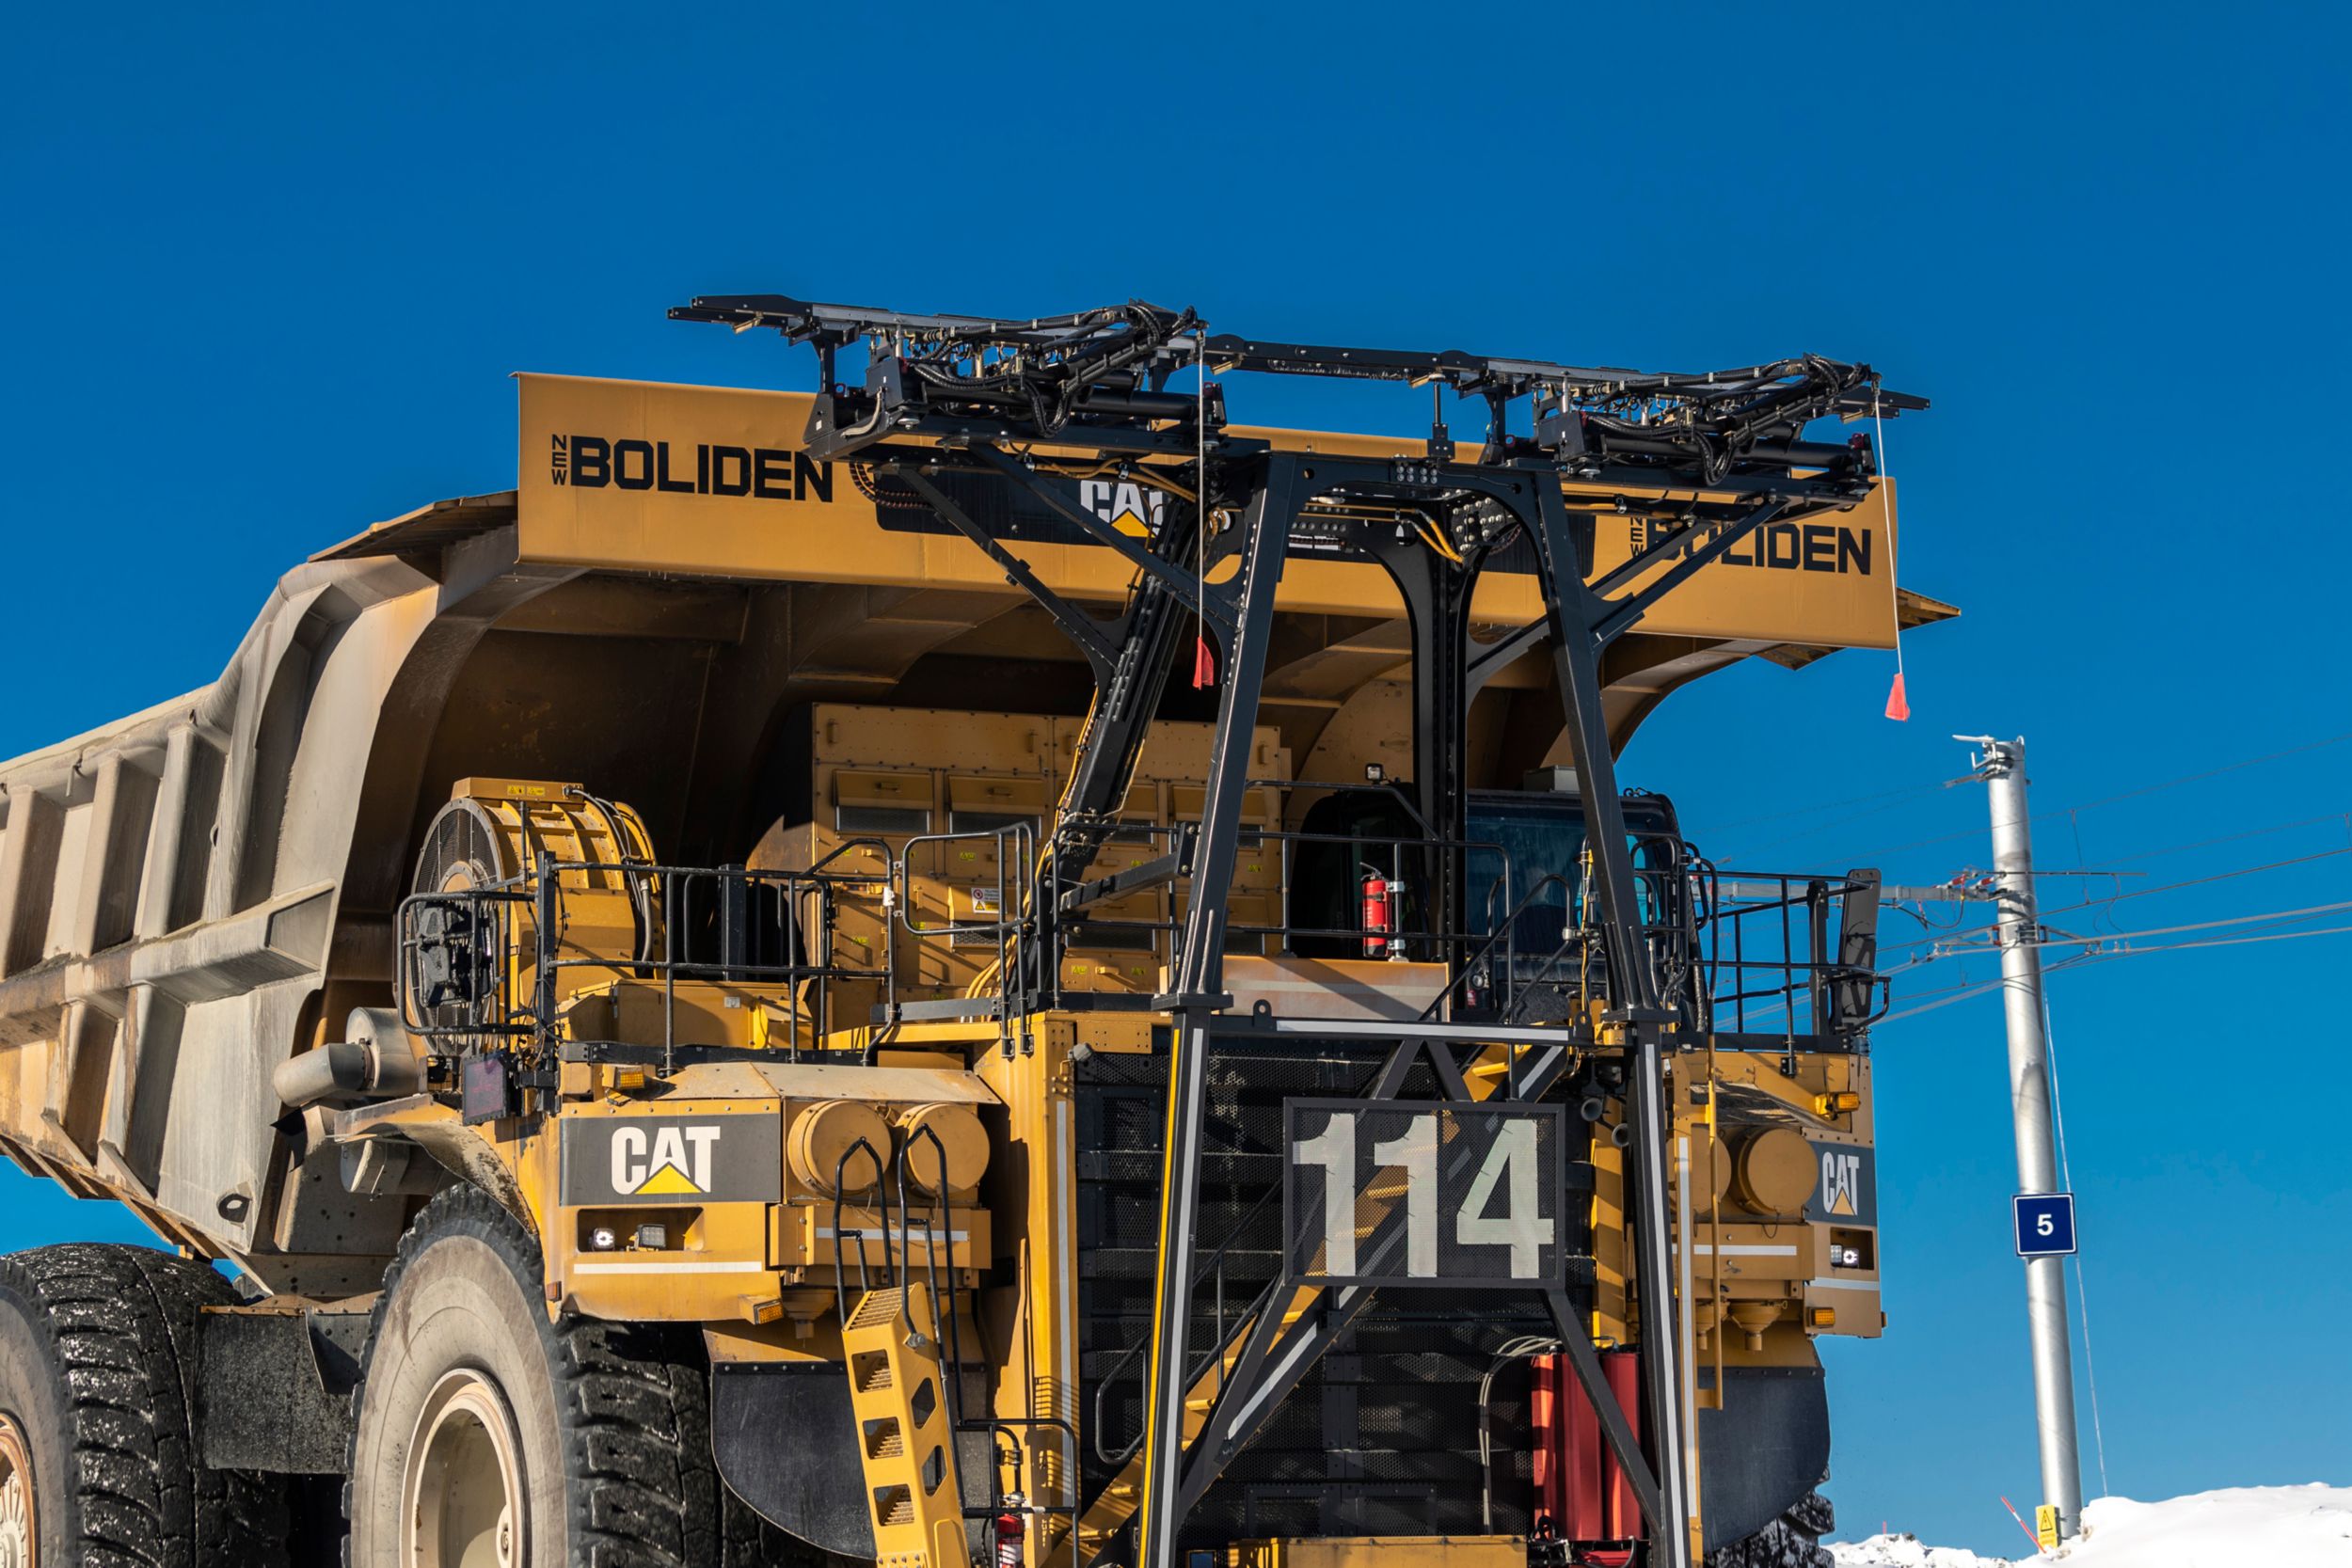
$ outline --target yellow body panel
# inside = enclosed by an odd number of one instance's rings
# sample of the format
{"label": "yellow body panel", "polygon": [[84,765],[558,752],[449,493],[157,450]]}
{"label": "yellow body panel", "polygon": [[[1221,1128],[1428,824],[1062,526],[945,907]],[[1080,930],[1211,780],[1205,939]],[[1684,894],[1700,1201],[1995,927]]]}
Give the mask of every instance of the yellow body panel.
{"label": "yellow body panel", "polygon": [[[960,534],[886,527],[850,463],[815,464],[801,451],[812,394],[524,374],[520,382],[518,546],[525,561],[703,576],[1004,592],[1004,573]],[[1883,484],[1867,502],[1836,518],[1766,530],[1760,539],[1697,573],[1648,615],[1643,630],[1661,636],[1838,646],[1890,646],[1894,633],[1894,521]],[[1286,564],[1278,601],[1287,610],[1341,615],[1396,613],[1396,591],[1379,565],[1306,558]],[[1017,551],[1050,587],[1075,599],[1120,599],[1134,572],[1121,557],[1100,546],[1023,544]],[[1422,439],[1234,427],[1232,435],[1271,439],[1278,447],[1365,455],[1422,455]],[[1542,613],[1532,577],[1490,570],[1482,577],[1474,606],[1481,619],[1518,626]],[[1597,527],[1596,570],[1607,572],[1631,556],[1642,520],[1604,512]],[[635,442],[599,483],[581,483],[580,438],[614,448]],[[731,454],[714,476],[713,452],[745,453],[740,478]],[[1099,502],[1108,523],[1119,502],[1113,489]]]}

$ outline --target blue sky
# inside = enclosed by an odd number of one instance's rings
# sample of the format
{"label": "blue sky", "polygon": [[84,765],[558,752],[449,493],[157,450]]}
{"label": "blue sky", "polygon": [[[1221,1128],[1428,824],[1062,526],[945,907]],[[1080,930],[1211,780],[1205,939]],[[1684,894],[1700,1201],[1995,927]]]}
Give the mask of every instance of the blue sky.
{"label": "blue sky", "polygon": [[[1891,661],[1875,654],[1724,675],[1671,701],[1632,747],[1628,780],[1675,793],[1692,833],[1725,863],[1884,867],[1915,882],[1982,863],[1984,804],[1953,730],[2028,736],[2043,864],[2143,874],[2055,880],[2047,905],[2298,861],[2050,918],[2142,930],[2352,898],[2352,744],[2331,744],[2103,805],[2112,797],[2352,732],[2341,646],[2346,435],[2327,368],[2345,355],[2343,20],[2321,7],[1525,8],[906,7],[868,21],[864,8],[20,9],[0,71],[0,277],[5,283],[6,756],[210,680],[281,569],[310,550],[424,500],[513,483],[512,370],[804,386],[809,366],[760,340],[666,324],[662,309],[697,292],[774,291],[914,308],[1028,314],[1136,296],[1200,308],[1220,329],[1689,369],[1810,350],[1871,362],[1936,407],[1886,432],[1905,502],[1904,580],[1967,611],[1909,641],[1912,722],[1880,718]],[[2348,1041],[2331,984],[2352,949],[2337,936],[2087,964],[2052,981],[2109,1483],[2124,1495],[2352,1477],[2340,1323],[2352,1288],[2332,1062]],[[1878,1035],[1888,1338],[1832,1350],[1842,1522],[2005,1549],[2037,1491],[2019,1273],[2005,1238],[2011,1170],[1997,1000],[1966,996]],[[1242,387],[1236,418],[1415,425],[1420,395]],[[124,1226],[7,1175],[8,1244]],[[1913,1003],[1987,972],[1980,958],[1905,973]]]}

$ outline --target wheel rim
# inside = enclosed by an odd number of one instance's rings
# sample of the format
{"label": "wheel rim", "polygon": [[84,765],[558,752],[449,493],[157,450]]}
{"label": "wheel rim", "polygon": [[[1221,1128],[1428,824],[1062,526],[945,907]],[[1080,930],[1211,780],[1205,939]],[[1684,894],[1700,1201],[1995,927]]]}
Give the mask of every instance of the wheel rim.
{"label": "wheel rim", "polygon": [[519,1438],[510,1411],[495,1385],[479,1372],[460,1369],[446,1375],[426,1401],[408,1446],[403,1490],[401,1562],[407,1568],[527,1568],[529,1558]]}
{"label": "wheel rim", "polygon": [[33,1477],[28,1446],[15,1418],[0,1413],[0,1568],[33,1568],[38,1537]]}

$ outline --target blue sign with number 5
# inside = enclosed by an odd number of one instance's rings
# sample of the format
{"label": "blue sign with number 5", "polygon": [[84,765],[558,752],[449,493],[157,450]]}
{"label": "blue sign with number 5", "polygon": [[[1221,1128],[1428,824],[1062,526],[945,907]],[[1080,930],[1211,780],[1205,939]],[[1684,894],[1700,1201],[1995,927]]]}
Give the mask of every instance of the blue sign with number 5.
{"label": "blue sign with number 5", "polygon": [[2017,1254],[2024,1258],[2072,1255],[2077,1251],[2074,1195],[2061,1193],[2056,1194],[2019,1195],[2012,1198]]}

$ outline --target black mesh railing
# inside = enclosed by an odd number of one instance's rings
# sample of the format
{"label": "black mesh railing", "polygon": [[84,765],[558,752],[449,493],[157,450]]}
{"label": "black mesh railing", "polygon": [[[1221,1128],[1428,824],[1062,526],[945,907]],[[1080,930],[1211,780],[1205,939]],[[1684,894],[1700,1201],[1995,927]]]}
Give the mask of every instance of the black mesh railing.
{"label": "black mesh railing", "polygon": [[1875,971],[1875,941],[1856,942],[1856,934],[1874,930],[1878,886],[1875,877],[1729,871],[1693,856],[1690,879],[1699,934],[1699,994],[1706,1009],[1699,1022],[1709,1030],[1735,1035],[1768,1035],[1816,1045],[1855,1042],[1883,1007],[1883,982]]}
{"label": "black mesh railing", "polygon": [[[926,943],[946,944],[975,975],[962,1001],[923,1005],[994,1018],[1009,1040],[1012,1018],[1038,1010],[1135,1004],[1067,982],[1060,958],[1072,951],[1124,950],[1180,964],[1193,884],[1194,825],[1070,824],[1048,841],[1027,821],[905,840],[850,839],[807,871],[552,859],[497,887],[411,895],[397,911],[403,1022],[442,1055],[554,1039],[659,1051],[665,1069],[676,1049],[723,1045],[680,1036],[677,986],[711,980],[770,992],[778,1045],[795,1054],[847,1024],[900,1021],[908,958]],[[1423,1020],[1577,1025],[1612,996],[1612,970],[1589,855],[1558,869],[1515,865],[1493,840],[1318,832],[1247,826],[1224,929],[1229,952],[1307,958],[1387,958],[1444,967],[1445,982],[1421,1013]],[[1835,878],[1720,869],[1670,832],[1630,833],[1638,936],[1665,999],[1693,1029],[1846,1045],[1858,1039],[1880,1006],[1874,946],[1849,934],[1874,928],[1876,884],[1866,873]],[[556,1011],[603,979],[660,985],[659,1040],[585,1041]],[[880,900],[905,944],[886,939],[872,962],[838,962],[835,926],[845,900]],[[595,951],[567,934],[583,888],[619,898],[637,930],[623,942],[604,931]],[[984,875],[950,883],[946,919],[922,913],[917,868],[953,854],[986,861]],[[853,980],[873,1016],[834,1017],[833,988]],[[881,851],[882,869],[834,871],[850,850]]]}
{"label": "black mesh railing", "polygon": [[[680,1049],[727,1050],[729,1041],[681,1037],[676,990],[682,982],[718,982],[773,993],[778,1000],[777,1050],[793,1056],[823,1037],[830,1011],[829,987],[843,980],[874,980],[876,971],[833,962],[835,922],[841,897],[886,886],[881,875],[823,870],[851,847],[879,846],[877,839],[844,844],[812,871],[755,870],[740,866],[697,867],[635,861],[541,861],[524,875],[497,887],[411,895],[398,908],[399,989],[404,1022],[413,1033],[449,1048],[436,1054],[523,1044],[656,1051],[667,1069]],[[559,1016],[564,1006],[606,987],[630,981],[660,984],[660,1040],[603,1039]],[[579,914],[566,896],[597,880],[625,891],[636,933],[624,951],[612,951],[609,936],[594,949],[571,936]]]}

